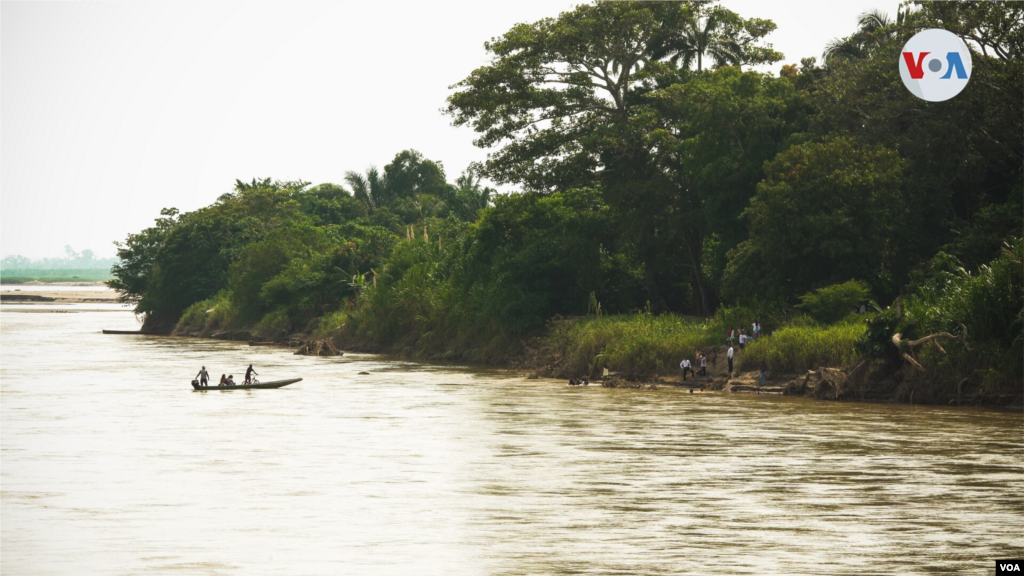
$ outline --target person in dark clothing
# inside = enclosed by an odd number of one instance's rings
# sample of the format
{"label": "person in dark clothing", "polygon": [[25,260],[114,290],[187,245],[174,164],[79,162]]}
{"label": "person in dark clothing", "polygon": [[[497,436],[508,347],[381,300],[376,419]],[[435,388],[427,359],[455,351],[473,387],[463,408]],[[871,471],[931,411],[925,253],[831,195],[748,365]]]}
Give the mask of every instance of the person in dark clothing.
{"label": "person in dark clothing", "polygon": [[760,364],[760,386],[764,386],[766,382],[766,371],[767,369],[765,360],[762,360]]}
{"label": "person in dark clothing", "polygon": [[252,364],[250,364],[247,369],[245,375],[244,382],[247,384],[251,383],[252,377],[254,375],[259,375],[255,371]]}

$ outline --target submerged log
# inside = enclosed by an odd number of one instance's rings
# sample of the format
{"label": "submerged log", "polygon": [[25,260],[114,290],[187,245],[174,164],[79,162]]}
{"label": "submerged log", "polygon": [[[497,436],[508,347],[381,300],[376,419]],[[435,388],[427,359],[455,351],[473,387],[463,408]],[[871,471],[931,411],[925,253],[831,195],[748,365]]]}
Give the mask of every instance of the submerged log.
{"label": "submerged log", "polygon": [[343,355],[343,352],[339,351],[329,339],[322,339],[320,340],[315,340],[304,343],[294,354],[297,355],[324,356],[338,356]]}

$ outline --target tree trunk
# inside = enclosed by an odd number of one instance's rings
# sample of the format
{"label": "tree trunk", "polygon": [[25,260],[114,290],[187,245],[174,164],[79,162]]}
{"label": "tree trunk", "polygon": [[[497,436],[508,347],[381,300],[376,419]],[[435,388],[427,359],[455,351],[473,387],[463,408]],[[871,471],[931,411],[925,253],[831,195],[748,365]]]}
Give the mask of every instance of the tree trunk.
{"label": "tree trunk", "polygon": [[651,265],[645,261],[644,268],[644,272],[645,286],[647,290],[649,299],[654,301],[660,307],[660,311],[666,311],[670,310],[656,277],[651,270]]}
{"label": "tree trunk", "polygon": [[694,281],[696,289],[695,302],[697,306],[698,315],[705,317],[709,315],[709,309],[706,291],[703,283],[702,254],[702,235],[698,233],[690,234],[684,233],[685,242],[694,274]]}

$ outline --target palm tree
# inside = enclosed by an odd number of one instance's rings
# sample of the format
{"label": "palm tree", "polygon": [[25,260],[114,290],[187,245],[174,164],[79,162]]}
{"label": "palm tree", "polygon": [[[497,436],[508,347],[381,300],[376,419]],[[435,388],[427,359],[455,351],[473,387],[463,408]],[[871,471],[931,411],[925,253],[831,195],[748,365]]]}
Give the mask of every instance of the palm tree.
{"label": "palm tree", "polygon": [[895,36],[897,30],[904,20],[902,11],[897,12],[897,21],[890,19],[886,13],[876,9],[861,14],[858,20],[858,30],[853,34],[845,38],[834,39],[827,44],[823,56],[824,61],[841,58],[846,59],[859,59],[868,57],[886,40]]}
{"label": "palm tree", "polygon": [[720,6],[716,6],[706,10],[702,8],[693,11],[688,14],[679,35],[666,43],[664,53],[672,63],[688,69],[695,66],[698,71],[703,69],[705,57],[710,57],[715,67],[741,64],[743,59],[743,48],[736,39],[737,28],[742,27],[737,14]]}
{"label": "palm tree", "polygon": [[390,205],[386,176],[380,174],[376,167],[371,166],[366,172],[366,176],[354,171],[347,171],[344,177],[345,182],[352,188],[352,193],[356,199],[365,202],[371,211],[376,208]]}
{"label": "palm tree", "polygon": [[455,192],[448,202],[451,208],[460,219],[467,220],[475,219],[479,211],[490,205],[492,195],[496,193],[494,189],[482,185],[482,180],[473,169],[465,170],[455,181]]}

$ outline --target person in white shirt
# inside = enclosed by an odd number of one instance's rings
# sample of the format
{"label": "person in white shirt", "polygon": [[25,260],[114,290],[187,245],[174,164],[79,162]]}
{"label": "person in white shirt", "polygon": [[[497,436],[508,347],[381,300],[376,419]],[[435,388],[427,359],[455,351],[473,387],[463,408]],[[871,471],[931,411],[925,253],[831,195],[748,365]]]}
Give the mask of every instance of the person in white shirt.
{"label": "person in white shirt", "polygon": [[728,370],[730,378],[733,372],[734,356],[734,349],[731,345],[727,352],[728,366]]}
{"label": "person in white shirt", "polygon": [[690,359],[684,359],[680,364],[680,366],[683,371],[683,381],[686,381],[687,376],[688,372],[692,374],[692,367]]}
{"label": "person in white shirt", "polygon": [[744,348],[747,341],[747,336],[746,334],[741,332],[739,336],[739,345],[742,350]]}

